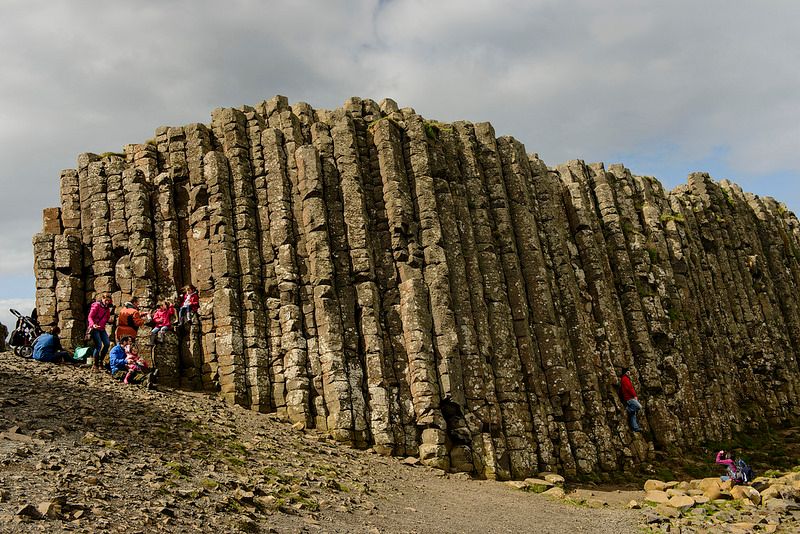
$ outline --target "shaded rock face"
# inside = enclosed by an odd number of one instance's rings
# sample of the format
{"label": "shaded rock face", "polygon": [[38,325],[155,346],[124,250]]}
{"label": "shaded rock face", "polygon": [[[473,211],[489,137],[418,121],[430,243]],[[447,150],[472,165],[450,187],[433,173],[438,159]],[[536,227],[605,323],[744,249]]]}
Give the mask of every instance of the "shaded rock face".
{"label": "shaded rock face", "polygon": [[[558,471],[569,476],[628,468],[646,459],[654,447],[680,447],[795,419],[800,409],[800,312],[800,223],[783,205],[742,192],[736,185],[693,173],[686,184],[669,193],[653,178],[634,176],[623,167],[573,161],[551,169],[512,137],[498,137],[489,123],[434,123],[390,101],[351,99],[339,110],[321,111],[277,97],[253,107],[214,110],[211,123],[158,129],[153,142],[126,146],[122,155],[81,154],[76,169],[61,174],[61,207],[44,210],[44,231],[34,237],[38,318],[44,327],[60,324],[65,345],[82,342],[88,304],[97,293],[110,292],[117,306],[135,295],[148,310],[190,282],[200,290],[199,321],[155,349],[157,363],[166,384],[218,390],[228,401],[327,431],[339,441],[393,455],[416,456],[429,465],[500,479],[529,477],[541,471]],[[631,367],[642,405],[643,437],[631,434],[616,390],[620,368]],[[144,327],[138,343],[150,344]]]}

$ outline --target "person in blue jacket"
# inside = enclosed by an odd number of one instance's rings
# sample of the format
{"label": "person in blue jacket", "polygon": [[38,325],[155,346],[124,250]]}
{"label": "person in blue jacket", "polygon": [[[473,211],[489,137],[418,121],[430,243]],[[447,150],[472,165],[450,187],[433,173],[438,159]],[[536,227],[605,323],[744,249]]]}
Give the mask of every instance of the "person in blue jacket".
{"label": "person in blue jacket", "polygon": [[117,345],[114,346],[109,353],[110,365],[111,374],[116,376],[118,372],[123,371],[127,374],[128,366],[126,359],[128,350],[132,343],[132,336],[123,336],[119,341]]}
{"label": "person in blue jacket", "polygon": [[60,332],[60,328],[57,325],[48,332],[42,334],[35,339],[33,345],[33,352],[32,356],[34,360],[46,363],[58,363],[64,361],[75,362],[70,353],[62,348],[59,336]]}

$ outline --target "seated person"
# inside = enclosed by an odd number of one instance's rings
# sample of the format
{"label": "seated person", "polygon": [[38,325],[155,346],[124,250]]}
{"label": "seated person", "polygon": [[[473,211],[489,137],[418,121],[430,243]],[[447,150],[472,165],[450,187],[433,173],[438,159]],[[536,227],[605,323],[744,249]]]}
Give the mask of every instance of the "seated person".
{"label": "seated person", "polygon": [[61,345],[59,336],[60,332],[60,328],[56,326],[48,332],[42,334],[35,339],[33,345],[33,359],[40,362],[57,363],[64,361],[75,363],[70,353],[63,349]]}
{"label": "seated person", "polygon": [[130,336],[123,336],[115,347],[109,352],[111,371],[112,375],[115,379],[120,380],[127,384],[132,383],[142,383],[147,379],[149,370],[147,364],[143,359],[139,357],[134,345],[133,340]]}
{"label": "seated person", "polygon": [[181,296],[181,300],[182,304],[178,313],[178,325],[189,324],[193,323],[193,318],[197,313],[199,309],[199,300],[198,291],[191,283],[183,288],[183,293]]}
{"label": "seated person", "polygon": [[165,332],[170,330],[175,311],[174,306],[168,301],[164,301],[153,315],[153,327],[151,333],[151,343],[154,344],[163,342]]}
{"label": "seated person", "polygon": [[732,453],[721,450],[717,453],[715,462],[726,467],[727,474],[719,478],[724,481],[730,480],[737,481],[737,470],[733,458]]}

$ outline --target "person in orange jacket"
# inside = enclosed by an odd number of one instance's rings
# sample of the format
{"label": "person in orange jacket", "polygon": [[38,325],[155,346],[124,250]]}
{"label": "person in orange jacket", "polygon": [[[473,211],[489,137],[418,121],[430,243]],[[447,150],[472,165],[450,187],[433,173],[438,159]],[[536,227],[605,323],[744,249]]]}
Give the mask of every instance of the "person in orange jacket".
{"label": "person in orange jacket", "polygon": [[125,305],[119,312],[117,320],[117,327],[115,333],[115,337],[117,341],[126,336],[131,336],[134,340],[137,336],[138,330],[145,322],[145,318],[141,314],[139,310],[139,301],[138,297],[133,297],[130,301],[125,303]]}

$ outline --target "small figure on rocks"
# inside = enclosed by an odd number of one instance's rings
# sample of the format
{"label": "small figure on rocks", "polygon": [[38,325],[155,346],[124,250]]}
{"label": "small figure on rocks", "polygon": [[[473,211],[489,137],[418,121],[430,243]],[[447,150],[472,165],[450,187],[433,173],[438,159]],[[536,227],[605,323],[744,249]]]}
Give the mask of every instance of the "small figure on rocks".
{"label": "small figure on rocks", "polygon": [[146,361],[139,356],[133,343],[133,338],[129,336],[125,336],[111,349],[110,356],[110,363],[112,376],[126,384],[144,382],[147,378],[149,370]]}
{"label": "small figure on rocks", "polygon": [[110,346],[110,340],[105,328],[110,318],[112,306],[112,301],[109,294],[103,294],[92,304],[88,316],[88,321],[87,337],[91,338],[94,344],[93,371],[97,372],[101,369],[102,362],[109,350]]}
{"label": "small figure on rocks", "polygon": [[133,297],[130,301],[125,303],[123,307],[119,312],[117,320],[117,327],[115,333],[115,338],[117,341],[126,336],[129,336],[135,339],[139,329],[146,321],[139,311],[139,301],[138,297]]}
{"label": "small figure on rocks", "polygon": [[735,484],[746,484],[752,481],[755,475],[751,467],[741,458],[734,460],[734,454],[729,451],[719,450],[716,456],[716,463],[725,466],[727,474],[720,477],[722,481],[730,480]]}
{"label": "small figure on rocks", "polygon": [[620,379],[619,393],[621,399],[625,405],[628,416],[630,427],[633,432],[641,432],[637,417],[637,413],[642,409],[630,377],[630,370],[623,367]]}
{"label": "small figure on rocks", "polygon": [[42,334],[36,338],[33,344],[33,359],[40,362],[55,363],[64,362],[76,363],[71,354],[62,348],[59,336],[60,332],[60,328],[57,325],[48,332]]}
{"label": "small figure on rocks", "polygon": [[723,481],[736,478],[736,469],[734,461],[731,452],[727,452],[723,450],[717,452],[715,463],[726,466],[726,470],[727,474],[720,477]]}
{"label": "small figure on rocks", "polygon": [[162,344],[164,337],[164,333],[171,330],[173,318],[176,312],[173,305],[169,301],[165,301],[160,304],[158,309],[153,315],[153,327],[151,331],[151,343],[155,345],[157,342]]}
{"label": "small figure on rocks", "polygon": [[181,299],[182,304],[179,310],[178,317],[178,324],[182,325],[187,323],[192,324],[193,316],[199,310],[199,298],[197,290],[193,285],[190,284],[184,287]]}

